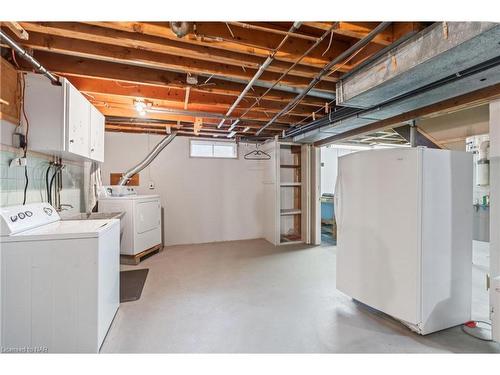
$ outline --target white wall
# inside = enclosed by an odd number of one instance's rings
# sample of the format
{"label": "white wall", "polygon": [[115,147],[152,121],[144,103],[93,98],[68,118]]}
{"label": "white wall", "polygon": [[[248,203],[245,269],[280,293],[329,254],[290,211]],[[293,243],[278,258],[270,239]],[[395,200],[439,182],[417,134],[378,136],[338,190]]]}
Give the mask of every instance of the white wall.
{"label": "white wall", "polygon": [[[140,194],[160,194],[164,213],[165,245],[196,243],[259,238],[263,237],[263,164],[267,161],[248,161],[243,159],[243,154],[255,148],[253,146],[239,145],[239,159],[206,159],[189,157],[189,137],[177,137],[159,155],[150,166],[140,173],[140,185],[137,189]],[[148,152],[162,137],[157,135],[114,133],[107,132],[105,136],[105,161],[102,167],[103,184],[108,186],[110,173],[122,173],[144,158]],[[155,189],[151,191],[148,187],[150,181],[154,181]]]}
{"label": "white wall", "polygon": [[[22,204],[24,196],[25,176],[24,167],[10,167],[10,161],[17,157],[22,157],[24,153],[22,149],[12,147],[12,135],[16,129],[16,125],[0,119],[0,207]],[[63,186],[60,197],[61,203],[73,205],[73,208],[63,212],[68,215],[83,211],[83,185],[84,175],[83,164],[78,162],[63,160],[65,167],[62,171],[62,180]],[[26,198],[26,203],[31,203],[47,201],[46,193],[45,176],[46,170],[52,158],[52,156],[30,151],[28,146],[27,159],[27,169],[29,181]]]}
{"label": "white wall", "polygon": [[437,141],[444,145],[448,149],[465,151],[465,138],[474,135],[486,134],[489,130],[489,106],[487,104],[475,107],[468,108],[451,113],[423,119],[417,122],[418,127],[424,131]]}
{"label": "white wall", "polygon": [[350,153],[354,151],[347,149],[331,148],[327,146],[321,148],[321,161],[322,165],[321,170],[321,194],[325,193],[329,193],[333,194],[334,192],[337,175],[338,157],[339,157]]}

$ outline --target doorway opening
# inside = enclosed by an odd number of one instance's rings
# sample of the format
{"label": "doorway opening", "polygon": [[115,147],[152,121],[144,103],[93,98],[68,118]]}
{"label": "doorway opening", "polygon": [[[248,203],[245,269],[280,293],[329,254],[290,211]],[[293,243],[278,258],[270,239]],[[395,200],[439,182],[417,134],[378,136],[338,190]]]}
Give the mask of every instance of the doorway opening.
{"label": "doorway opening", "polygon": [[334,201],[335,193],[335,186],[337,178],[338,158],[342,156],[357,151],[348,146],[343,147],[339,145],[330,145],[320,148],[320,164],[321,168],[320,179],[321,231],[321,246],[335,246],[337,243],[337,225],[335,217],[335,205]]}

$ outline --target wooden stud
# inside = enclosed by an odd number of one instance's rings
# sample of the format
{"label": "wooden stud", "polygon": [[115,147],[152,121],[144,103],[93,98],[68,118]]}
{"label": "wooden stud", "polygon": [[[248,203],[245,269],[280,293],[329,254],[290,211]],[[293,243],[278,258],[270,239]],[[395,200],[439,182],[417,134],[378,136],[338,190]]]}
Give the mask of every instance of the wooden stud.
{"label": "wooden stud", "polygon": [[28,33],[19,23],[15,22],[1,22],[0,25],[6,27],[14,33],[19,39],[23,40],[27,40],[29,39],[29,35]]}

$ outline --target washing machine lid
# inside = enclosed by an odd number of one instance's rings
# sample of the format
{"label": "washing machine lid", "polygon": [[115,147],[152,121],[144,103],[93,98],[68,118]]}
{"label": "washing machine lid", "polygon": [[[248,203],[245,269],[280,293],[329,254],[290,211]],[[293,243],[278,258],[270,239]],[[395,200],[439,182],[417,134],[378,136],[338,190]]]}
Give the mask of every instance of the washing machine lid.
{"label": "washing machine lid", "polygon": [[17,205],[4,207],[0,208],[0,236],[7,236],[42,226],[61,220],[60,217],[55,208],[48,203],[43,202],[41,203],[34,203],[23,205]]}
{"label": "washing machine lid", "polygon": [[6,236],[1,236],[1,242],[35,241],[56,240],[70,239],[93,238],[99,237],[103,233],[110,229],[115,225],[119,226],[119,219],[101,219],[99,220],[78,220],[58,221],[35,228]]}

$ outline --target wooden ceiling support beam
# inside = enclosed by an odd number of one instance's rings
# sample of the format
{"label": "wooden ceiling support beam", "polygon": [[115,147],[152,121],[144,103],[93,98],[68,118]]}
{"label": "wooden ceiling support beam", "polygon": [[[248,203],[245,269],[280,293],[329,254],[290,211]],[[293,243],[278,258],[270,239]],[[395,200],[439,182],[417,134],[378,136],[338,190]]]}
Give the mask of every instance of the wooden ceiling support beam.
{"label": "wooden ceiling support beam", "polygon": [[[129,97],[143,98],[153,100],[163,100],[179,102],[185,100],[185,89],[164,86],[150,85],[142,83],[126,83],[115,80],[110,80],[92,77],[82,77],[71,75],[66,75],[72,84],[76,86],[79,90],[90,94],[95,93],[99,93]],[[227,94],[223,95],[199,91],[191,90],[190,95],[190,103],[194,103],[212,105],[225,105],[230,106],[234,101],[237,95],[232,96]],[[279,109],[283,108],[283,103],[291,99],[275,100],[266,96],[254,110]],[[324,100],[310,97],[305,99],[297,108],[300,111],[308,112],[324,105]],[[248,97],[244,98],[240,106],[242,108],[254,103],[255,101],[255,95],[249,92]]]}
{"label": "wooden ceiling support beam", "polygon": [[[256,70],[252,68],[243,69],[239,66],[235,66],[211,61],[198,60],[182,56],[166,54],[133,48],[99,43],[85,40],[81,40],[32,32],[30,40],[22,43],[26,47],[36,50],[52,52],[111,62],[135,65],[165,70],[182,71],[186,73],[222,76],[243,80],[250,80],[254,75]],[[311,79],[292,74],[284,76],[279,84],[299,88],[306,87]],[[331,92],[335,89],[334,83],[338,77],[332,77],[329,81],[320,82],[315,89]],[[258,80],[273,83],[280,77],[280,73],[270,72],[264,72]],[[207,78],[199,77],[200,82]]]}
{"label": "wooden ceiling support beam", "polygon": [[27,40],[29,39],[29,35],[28,33],[19,23],[15,22],[0,22],[0,26],[3,26],[7,28],[18,38],[22,40]]}
{"label": "wooden ceiling support beam", "polygon": [[[372,31],[378,24],[378,22],[338,22],[337,27],[333,30],[334,34],[341,35],[357,39],[362,39]],[[387,46],[393,42],[393,37],[391,28],[388,28],[376,36],[371,42],[377,44],[384,46]],[[310,27],[325,31],[329,29],[334,22],[304,22],[304,25]]]}
{"label": "wooden ceiling support beam", "polygon": [[[44,34],[106,44],[178,56],[223,64],[235,66],[241,69],[258,69],[267,55],[263,57],[247,53],[242,53],[231,50],[222,50],[215,48],[209,43],[199,45],[188,43],[182,38],[166,39],[162,33],[154,32],[147,33],[143,32],[135,32],[133,26],[118,26],[126,23],[107,22],[103,23],[38,22],[40,23],[23,22],[22,26],[31,32],[36,32]],[[301,63],[293,69],[293,75],[310,78],[316,75],[319,70],[320,66],[308,66]],[[290,67],[290,63],[276,60],[268,69],[268,71],[282,74]],[[338,71],[346,71],[351,68],[348,66]]]}
{"label": "wooden ceiling support beam", "polygon": [[[250,30],[243,27],[231,26],[231,32],[223,22],[195,22],[192,32],[180,40],[171,30],[168,22],[88,22],[88,24],[105,28],[132,33],[160,37],[170,41],[174,41],[197,46],[210,47],[210,49],[256,56],[265,59],[281,42],[283,36],[256,30]],[[341,41],[331,46],[330,50],[323,54],[328,44],[327,40],[322,43],[308,56],[304,58],[301,64],[320,68],[326,64],[349,47],[348,43]],[[276,55],[277,60],[292,63],[315,42],[307,40],[296,39],[286,43]],[[340,67],[341,71],[348,68]]]}
{"label": "wooden ceiling support beam", "polygon": [[[182,122],[170,121],[155,122],[147,121],[147,118],[140,122],[140,119],[132,119],[135,121],[115,120],[116,117],[107,116],[106,119],[106,124],[114,125],[118,126],[122,125],[127,126],[135,126],[146,125],[144,126],[154,125],[159,127],[172,126],[190,126],[193,125],[188,123]],[[254,130],[258,130],[264,123],[245,122],[244,125],[237,125],[235,129],[243,129],[247,127]],[[266,128],[273,132],[280,132],[288,127],[287,125],[274,125]],[[211,129],[223,133],[227,133],[227,129],[217,128],[217,124],[204,124],[205,128]]]}
{"label": "wooden ceiling support beam", "polygon": [[[116,132],[145,133],[166,134],[167,132],[166,127],[149,126],[145,125],[131,126],[120,126],[109,124],[105,124],[105,131]],[[213,129],[204,129],[200,131],[196,135],[194,128],[185,128],[181,127],[177,130],[179,135],[190,136],[215,136],[221,138],[226,138],[227,132],[222,133],[217,131]],[[276,132],[268,132],[265,136],[271,137],[278,133]],[[242,132],[237,131],[237,134]],[[252,135],[250,134],[246,133],[246,135]]]}
{"label": "wooden ceiling support beam", "polygon": [[[91,95],[87,95],[87,97],[97,108],[106,107],[129,108],[133,109],[135,100],[132,98],[96,93]],[[210,113],[216,115],[224,116],[226,112],[226,108],[214,108],[213,106],[191,105],[188,112],[197,112]],[[156,108],[160,109],[184,111],[184,103],[180,102],[174,103],[157,100],[151,104]],[[260,120],[261,121],[268,121],[271,116],[271,112],[268,114],[262,112],[252,111],[245,115],[244,121]],[[290,121],[299,121],[303,118],[309,115],[306,113],[301,114],[295,113],[291,113]],[[233,117],[238,117],[243,113],[242,110],[235,110],[233,113]],[[150,112],[146,109],[147,117],[154,112]],[[204,115],[192,115],[194,116],[206,118]],[[184,115],[185,112],[179,112],[179,115]]]}
{"label": "wooden ceiling support beam", "polygon": [[[166,86],[174,88],[184,88],[186,85],[186,77],[184,74],[161,70],[115,63],[110,62],[65,55],[54,54],[46,51],[34,51],[33,56],[43,64],[49,70],[62,75],[72,75],[82,77],[91,77],[112,80],[116,80],[133,84],[146,84],[160,86]],[[245,85],[228,81],[216,79],[211,79],[209,85],[204,85],[192,86],[192,90],[225,95],[237,96],[243,89]],[[288,101],[295,96],[294,94],[276,90],[272,90],[265,96],[269,100]],[[255,87],[249,97],[253,97],[262,95],[266,89],[259,87]],[[30,66],[23,64],[25,70],[31,70]]]}
{"label": "wooden ceiling support beam", "polygon": [[[185,102],[179,101],[171,101],[159,99],[153,100],[149,100],[148,98],[123,96],[103,93],[90,93],[82,91],[89,99],[97,102],[110,103],[119,103],[124,105],[128,105],[132,107],[136,100],[144,100],[150,103],[155,107],[167,108],[175,110],[186,110],[200,112],[209,112],[223,116],[227,112],[228,106],[226,105],[200,104],[191,101],[188,108],[185,107]],[[277,113],[281,108],[279,105],[274,108],[266,108],[260,111],[253,109],[245,116],[245,120],[258,119],[265,121],[271,117],[271,114]],[[289,113],[298,118],[310,116],[310,112],[294,110]],[[239,117],[246,109],[246,107],[241,107],[233,112],[232,117]]]}

